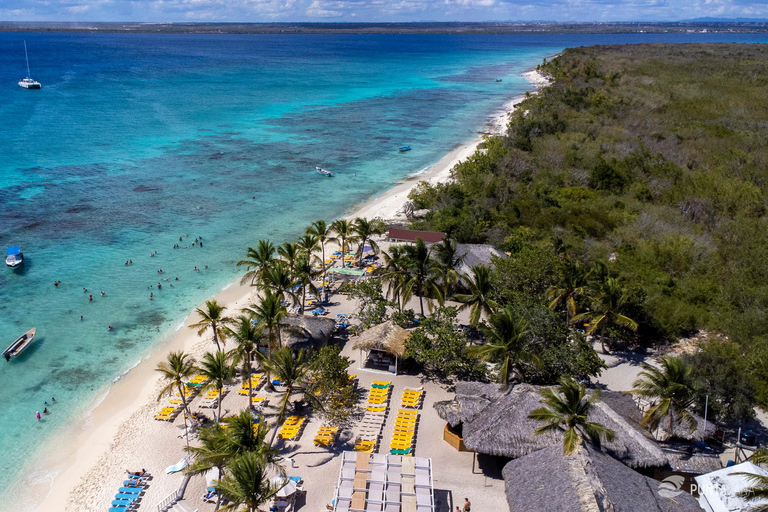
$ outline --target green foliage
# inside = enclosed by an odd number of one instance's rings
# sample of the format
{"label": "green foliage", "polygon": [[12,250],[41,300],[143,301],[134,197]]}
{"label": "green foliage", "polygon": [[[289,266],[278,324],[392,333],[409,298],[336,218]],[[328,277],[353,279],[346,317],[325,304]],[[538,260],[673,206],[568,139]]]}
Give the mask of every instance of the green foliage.
{"label": "green foliage", "polygon": [[311,379],[310,390],[324,406],[320,412],[331,424],[340,425],[346,422],[353,410],[356,396],[347,370],[351,362],[348,358],[340,355],[340,348],[336,346],[327,346],[322,348],[313,355],[308,363],[312,375]]}
{"label": "green foliage", "polygon": [[476,359],[466,356],[464,352],[467,346],[468,342],[465,332],[455,326],[456,312],[455,307],[439,308],[433,316],[423,319],[405,343],[406,349],[405,357],[410,358],[422,366],[428,372],[443,378],[453,376],[461,380],[478,380],[483,381],[487,379],[485,366],[479,363]]}
{"label": "green foliage", "polygon": [[599,448],[603,440],[613,441],[615,432],[598,423],[589,421],[589,414],[597,393],[587,394],[585,383],[580,384],[571,378],[563,377],[558,388],[544,388],[540,392],[544,406],[533,410],[528,417],[541,422],[545,424],[535,430],[534,435],[539,435],[556,431],[563,431],[563,454],[568,455],[580,447],[585,437],[593,444]]}
{"label": "green foliage", "polygon": [[754,418],[754,389],[744,368],[744,358],[741,347],[734,343],[715,341],[709,341],[701,346],[698,352],[685,358],[687,363],[693,368],[694,391],[698,413],[704,414],[704,405],[708,395],[708,418],[715,421],[734,421],[746,422]]}
{"label": "green foliage", "polygon": [[349,288],[349,297],[359,301],[359,308],[358,317],[361,321],[363,329],[367,329],[375,325],[382,323],[387,320],[387,307],[388,303],[384,297],[380,280],[369,279],[357,283],[355,286]]}

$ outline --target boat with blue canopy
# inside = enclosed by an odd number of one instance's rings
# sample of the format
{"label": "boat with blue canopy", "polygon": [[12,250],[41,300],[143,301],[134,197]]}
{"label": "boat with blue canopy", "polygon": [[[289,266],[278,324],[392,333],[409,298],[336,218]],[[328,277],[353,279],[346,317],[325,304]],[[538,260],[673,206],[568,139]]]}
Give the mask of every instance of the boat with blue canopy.
{"label": "boat with blue canopy", "polygon": [[8,267],[15,268],[20,266],[24,263],[23,255],[21,247],[17,246],[13,246],[7,248],[6,264]]}

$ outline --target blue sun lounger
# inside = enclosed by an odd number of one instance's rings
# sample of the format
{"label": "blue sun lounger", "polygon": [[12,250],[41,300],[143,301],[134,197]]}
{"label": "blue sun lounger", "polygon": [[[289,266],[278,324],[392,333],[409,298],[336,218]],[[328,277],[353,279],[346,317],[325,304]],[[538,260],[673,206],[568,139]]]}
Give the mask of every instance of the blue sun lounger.
{"label": "blue sun lounger", "polygon": [[124,481],[123,482],[123,486],[126,487],[130,487],[143,488],[144,484],[145,483],[141,482],[137,486],[133,480],[126,480]]}
{"label": "blue sun lounger", "polygon": [[135,501],[138,497],[138,495],[132,494],[123,494],[119,493],[115,495],[115,500],[122,501],[131,502]]}
{"label": "blue sun lounger", "polygon": [[136,495],[140,494],[143,490],[142,488],[130,487],[121,487],[120,489],[119,487],[119,492],[125,494]]}
{"label": "blue sun lounger", "polygon": [[108,509],[108,512],[125,512],[128,510],[125,506],[123,507],[117,507],[113,506]]}
{"label": "blue sun lounger", "polygon": [[115,507],[129,507],[132,505],[132,501],[118,500],[113,500],[111,504]]}

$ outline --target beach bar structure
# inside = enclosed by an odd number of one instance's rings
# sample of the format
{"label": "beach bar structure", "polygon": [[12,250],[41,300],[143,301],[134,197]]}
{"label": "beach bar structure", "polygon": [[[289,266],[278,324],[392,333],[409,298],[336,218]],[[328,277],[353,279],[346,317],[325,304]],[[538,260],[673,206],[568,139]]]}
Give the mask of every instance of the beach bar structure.
{"label": "beach bar structure", "polygon": [[334,512],[434,512],[435,508],[432,460],[427,458],[345,451],[342,455],[341,464],[334,499]]}
{"label": "beach bar structure", "polygon": [[387,372],[397,374],[398,368],[398,360],[404,356],[405,350],[405,341],[411,333],[390,320],[377,325],[363,332],[356,338],[352,348],[360,351],[359,369],[366,370],[365,365],[369,364],[375,369],[380,369]]}
{"label": "beach bar structure", "polygon": [[410,243],[415,242],[416,239],[420,239],[427,243],[441,243],[447,234],[438,232],[411,230],[395,228],[389,228],[388,235],[389,241],[395,243]]}

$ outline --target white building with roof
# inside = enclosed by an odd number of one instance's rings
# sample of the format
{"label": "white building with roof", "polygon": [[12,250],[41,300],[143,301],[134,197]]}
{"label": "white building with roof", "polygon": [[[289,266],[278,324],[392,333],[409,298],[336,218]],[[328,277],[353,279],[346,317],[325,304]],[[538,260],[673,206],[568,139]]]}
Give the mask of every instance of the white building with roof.
{"label": "white building with roof", "polygon": [[737,495],[755,483],[744,473],[768,476],[768,471],[748,461],[743,463],[701,475],[694,478],[698,486],[700,506],[707,512],[730,512],[750,510],[751,507],[768,505],[768,500],[748,501]]}

